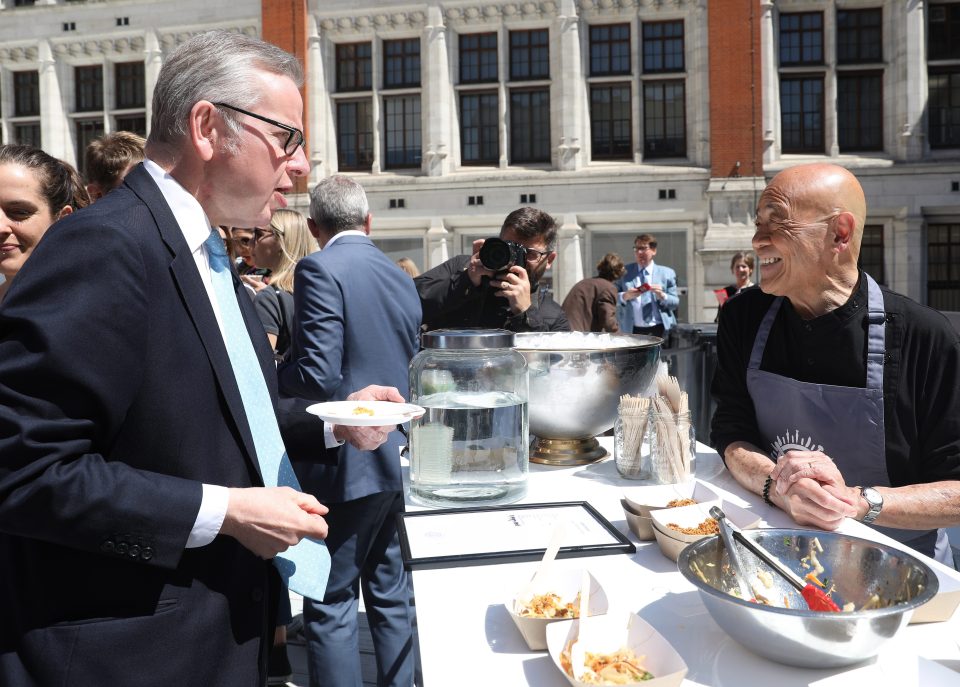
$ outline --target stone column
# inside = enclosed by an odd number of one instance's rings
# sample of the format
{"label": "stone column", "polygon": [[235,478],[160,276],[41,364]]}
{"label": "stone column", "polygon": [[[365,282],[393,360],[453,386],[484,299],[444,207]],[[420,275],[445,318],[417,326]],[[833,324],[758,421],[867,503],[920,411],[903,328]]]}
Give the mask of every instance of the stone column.
{"label": "stone column", "polygon": [[926,303],[927,298],[925,265],[927,249],[924,239],[924,216],[904,212],[895,219],[893,225],[893,274],[888,281],[891,288],[921,303]]}
{"label": "stone column", "polygon": [[427,264],[424,270],[428,270],[448,260],[450,256],[450,250],[451,232],[447,230],[442,219],[435,216],[430,218],[430,226],[426,234],[427,250]]}
{"label": "stone column", "polygon": [[423,35],[424,54],[425,58],[422,62],[422,101],[423,157],[422,168],[425,175],[432,176],[442,176],[451,172],[450,148],[452,144],[453,100],[454,96],[450,76],[450,69],[445,27],[441,8],[435,4],[427,7],[427,20]]}
{"label": "stone column", "polygon": [[893,15],[890,21],[891,26],[900,24],[902,33],[902,39],[905,44],[902,53],[905,57],[906,74],[899,106],[903,116],[896,120],[899,142],[898,151],[904,160],[915,161],[923,158],[928,146],[923,119],[928,97],[928,76],[926,62],[925,2],[921,0],[913,0],[912,2],[896,3],[890,10]]}
{"label": "stone column", "polygon": [[553,77],[551,97],[551,127],[553,132],[551,144],[555,144],[554,167],[559,170],[576,170],[584,166],[581,140],[589,134],[585,129],[585,91],[583,86],[582,63],[580,46],[579,23],[574,0],[561,0],[560,11],[554,24],[554,36],[553,45],[558,45],[560,49],[552,50],[551,66]]}
{"label": "stone column", "polygon": [[824,107],[823,116],[824,150],[826,154],[836,158],[839,154],[837,101],[836,36],[836,22],[827,20],[824,24],[823,39],[824,63],[827,69],[823,74],[824,78],[824,92],[823,99]]}
{"label": "stone column", "polygon": [[306,90],[309,139],[308,146],[308,156],[311,166],[309,177],[311,186],[332,172],[330,161],[333,157],[333,146],[336,138],[331,101],[326,83],[326,75],[321,32],[314,17],[309,15],[306,25],[307,34],[306,69],[309,78],[306,85]]}
{"label": "stone column", "polygon": [[41,141],[45,151],[76,166],[76,152],[71,144],[70,122],[65,111],[58,67],[50,41],[43,40],[38,43],[37,61],[39,72],[40,106],[41,116]]}
{"label": "stone column", "polygon": [[149,134],[152,121],[152,98],[163,62],[163,55],[158,34],[155,30],[149,30],[144,33],[144,69],[145,91],[145,115],[147,130]]}
{"label": "stone column", "polygon": [[578,223],[576,214],[568,213],[563,216],[558,233],[557,248],[558,256],[552,267],[554,275],[553,283],[554,297],[557,302],[561,303],[574,284],[584,278],[583,261],[583,248],[584,230]]}
{"label": "stone column", "polygon": [[777,59],[775,51],[775,36],[773,22],[773,12],[774,6],[772,0],[760,0],[761,22],[761,76],[763,105],[762,109],[763,164],[771,164],[780,158],[780,147],[777,143],[777,133],[779,129],[780,108],[777,69]]}

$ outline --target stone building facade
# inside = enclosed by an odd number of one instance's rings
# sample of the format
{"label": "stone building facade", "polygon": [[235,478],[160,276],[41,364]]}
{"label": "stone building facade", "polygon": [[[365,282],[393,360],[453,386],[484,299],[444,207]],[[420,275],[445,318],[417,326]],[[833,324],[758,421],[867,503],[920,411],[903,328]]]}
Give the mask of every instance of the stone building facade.
{"label": "stone building facade", "polygon": [[[767,178],[799,161],[828,160],[850,167],[863,182],[869,204],[863,265],[890,287],[945,310],[960,310],[960,2],[945,0],[433,0],[421,3],[354,0],[166,0],[0,0],[0,140],[32,142],[73,163],[89,138],[121,127],[147,132],[152,88],[166,52],[192,33],[216,27],[260,35],[301,56],[306,66],[305,116],[312,181],[335,172],[353,175],[366,187],[375,217],[375,239],[390,255],[411,257],[422,270],[468,249],[473,239],[496,234],[505,215],[523,205],[539,206],[560,220],[559,257],[548,277],[559,299],[610,250],[631,262],[633,236],[646,231],[659,239],[658,261],[676,268],[685,291],[681,314],[686,321],[712,321],[717,310],[713,290],[730,282],[729,255],[750,246],[754,205]],[[306,197],[299,196],[294,205],[306,211]]]}

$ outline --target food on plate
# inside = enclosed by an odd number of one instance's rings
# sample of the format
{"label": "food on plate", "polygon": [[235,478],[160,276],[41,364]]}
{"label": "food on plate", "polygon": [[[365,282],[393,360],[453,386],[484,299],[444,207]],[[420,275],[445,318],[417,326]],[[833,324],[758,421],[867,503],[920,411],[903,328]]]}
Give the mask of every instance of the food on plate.
{"label": "food on plate", "polygon": [[520,607],[518,615],[522,617],[529,617],[554,619],[579,617],[579,592],[574,602],[564,603],[559,595],[555,593],[549,592],[544,594],[536,595],[528,602]]}
{"label": "food on plate", "polygon": [[675,523],[668,523],[668,528],[687,535],[707,535],[719,533],[719,527],[717,521],[712,518],[708,518],[694,527],[682,527]]}
{"label": "food on plate", "polygon": [[362,406],[356,406],[352,411],[352,415],[364,415],[371,416],[375,415],[375,411],[373,409]]}
{"label": "food on plate", "polygon": [[672,508],[685,506],[690,505],[694,505],[698,503],[697,501],[691,498],[680,498],[669,501],[666,506],[668,508]]}
{"label": "food on plate", "polygon": [[[612,653],[599,653],[585,652],[585,667],[584,674],[578,679],[585,684],[598,685],[627,685],[654,679],[653,674],[646,670],[643,665],[646,656],[637,656],[629,647],[623,647]],[[575,677],[570,656],[570,643],[561,652],[560,660],[561,666],[568,676]]]}

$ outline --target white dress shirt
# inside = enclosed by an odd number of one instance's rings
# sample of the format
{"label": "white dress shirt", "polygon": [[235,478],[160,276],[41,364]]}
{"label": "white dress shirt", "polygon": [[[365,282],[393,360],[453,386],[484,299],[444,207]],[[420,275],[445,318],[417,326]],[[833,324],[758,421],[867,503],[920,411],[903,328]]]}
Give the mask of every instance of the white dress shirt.
{"label": "white dress shirt", "polygon": [[[176,220],[193,257],[226,346],[226,337],[220,309],[213,289],[208,252],[205,243],[213,228],[199,202],[170,175],[152,160],[144,159],[144,166],[158,187]],[[220,531],[228,507],[228,488],[220,485],[203,484],[202,502],[197,517],[187,541],[186,548],[200,547],[211,543]],[[334,437],[332,424],[324,423],[324,446],[331,447],[343,444]]]}

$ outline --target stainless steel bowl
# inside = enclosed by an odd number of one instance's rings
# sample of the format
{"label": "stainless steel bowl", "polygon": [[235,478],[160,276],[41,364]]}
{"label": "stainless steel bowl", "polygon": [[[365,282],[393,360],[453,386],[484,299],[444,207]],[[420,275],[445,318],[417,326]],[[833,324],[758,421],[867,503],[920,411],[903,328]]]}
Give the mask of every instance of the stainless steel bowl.
{"label": "stainless steel bowl", "polygon": [[[889,605],[884,608],[837,613],[809,611],[799,592],[774,573],[772,588],[759,587],[774,606],[751,603],[729,593],[737,587],[730,574],[725,550],[716,536],[689,545],[680,555],[677,565],[684,577],[698,588],[707,610],[724,631],[748,649],[775,662],[809,668],[829,668],[853,664],[876,655],[883,644],[907,624],[914,610],[931,599],[939,591],[938,579],[930,568],[912,555],[884,545],[843,534],[791,529],[769,529],[744,532],[802,576],[811,571],[803,567],[802,558],[809,555],[815,537],[824,550],[817,556],[835,590],[832,595],[839,605],[850,602],[859,610],[876,594]],[[755,581],[756,570],[769,570],[745,549],[740,547],[741,557],[752,569],[746,571],[748,581]],[[790,608],[783,608],[785,597]]]}
{"label": "stainless steel bowl", "polygon": [[[543,440],[554,441],[576,441],[589,440],[612,427],[616,419],[620,395],[626,394],[637,395],[645,389],[656,375],[662,341],[659,337],[635,335],[605,335],[582,333],[583,337],[597,339],[597,348],[533,347],[532,340],[542,342],[544,337],[562,338],[570,334],[563,332],[541,333],[517,333],[514,346],[527,360],[529,375],[529,425],[531,433]],[[630,340],[633,345],[615,348],[602,346],[602,339],[611,336]],[[573,460],[543,461],[576,464]]]}

